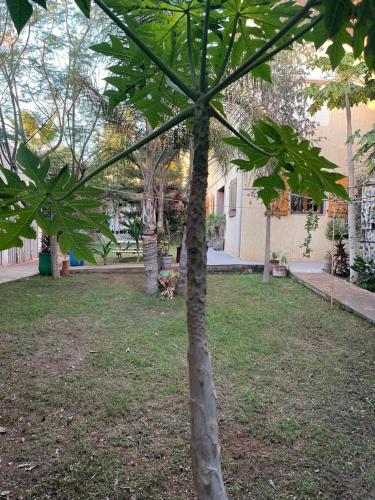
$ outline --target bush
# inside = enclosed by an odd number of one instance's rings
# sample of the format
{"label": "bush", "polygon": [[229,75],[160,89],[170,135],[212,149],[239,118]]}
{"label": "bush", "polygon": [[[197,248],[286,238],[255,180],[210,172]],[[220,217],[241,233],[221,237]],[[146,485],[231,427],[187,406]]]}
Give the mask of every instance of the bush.
{"label": "bush", "polygon": [[206,230],[208,238],[223,237],[224,235],[225,226],[226,218],[224,214],[218,214],[210,213],[206,219]]}
{"label": "bush", "polygon": [[331,220],[327,223],[326,230],[326,238],[330,241],[334,240],[336,241],[340,241],[344,239],[347,239],[348,235],[348,225],[346,219],[337,217]]}
{"label": "bush", "polygon": [[370,291],[375,292],[375,260],[371,259],[370,260],[366,260],[362,257],[359,256],[355,258],[354,263],[351,267],[354,271],[358,273],[358,280],[357,282],[358,286]]}

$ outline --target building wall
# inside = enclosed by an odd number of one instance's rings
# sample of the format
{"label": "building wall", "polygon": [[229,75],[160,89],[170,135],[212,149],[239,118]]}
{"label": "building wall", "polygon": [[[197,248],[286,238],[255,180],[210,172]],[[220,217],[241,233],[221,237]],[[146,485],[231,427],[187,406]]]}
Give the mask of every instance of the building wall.
{"label": "building wall", "polygon": [[[216,174],[210,176],[208,193],[209,199],[215,199],[218,188],[225,187],[225,207],[226,218],[225,251],[231,255],[244,259],[255,260],[264,260],[265,230],[265,209],[261,202],[250,195],[251,180],[249,175],[240,173],[234,167],[225,179]],[[318,123],[315,142],[322,150],[322,155],[339,166],[339,172],[347,174],[346,157],[346,116],[344,110],[323,110],[317,117]],[[304,227],[306,220],[306,214],[290,214],[282,217],[272,217],[271,230],[271,250],[285,252],[289,260],[304,260],[303,251],[300,247],[306,235]],[[311,260],[323,260],[332,243],[325,239],[326,224],[330,220],[326,213],[326,206],[323,206],[323,215],[319,215],[319,226],[317,231],[313,233]],[[365,105],[361,105],[352,109],[353,131],[360,128],[362,133],[368,130],[375,121],[375,111],[371,110]],[[229,187],[230,181],[237,176],[237,211],[235,217],[228,217],[228,205]],[[211,207],[215,212],[215,203]],[[241,184],[243,187],[241,196]]]}

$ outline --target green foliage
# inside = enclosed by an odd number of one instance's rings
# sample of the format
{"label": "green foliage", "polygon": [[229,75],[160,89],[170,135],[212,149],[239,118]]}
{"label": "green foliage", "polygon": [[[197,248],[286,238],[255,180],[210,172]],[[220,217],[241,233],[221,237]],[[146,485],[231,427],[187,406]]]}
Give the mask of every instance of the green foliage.
{"label": "green foliage", "polygon": [[317,213],[310,211],[307,215],[305,224],[306,236],[304,241],[300,248],[304,248],[303,255],[305,257],[310,258],[312,251],[311,246],[312,237],[312,233],[318,229],[319,221],[319,217]]}
{"label": "green foliage", "polygon": [[219,214],[209,213],[206,219],[206,231],[208,238],[211,238],[223,236],[226,220],[225,214]]}
{"label": "green foliage", "polygon": [[[252,137],[243,130],[241,132],[244,139],[236,137],[231,137],[224,139],[226,143],[236,147],[242,152],[246,159],[236,159],[232,162],[242,170],[249,171],[265,167],[273,159],[273,169],[269,175],[259,177],[254,181],[253,186],[259,188],[259,196],[268,208],[270,202],[279,196],[279,192],[286,189],[285,179],[293,192],[306,194],[312,198],[316,204],[320,204],[326,193],[332,193],[343,199],[347,199],[347,191],[336,182],[344,176],[331,171],[337,167],[320,155],[320,148],[311,146],[308,140],[302,139],[287,125],[278,125],[269,119],[265,119],[258,122],[252,126]],[[251,144],[254,139],[258,149],[254,148]]]}
{"label": "green foliage", "polygon": [[142,221],[140,217],[134,217],[124,222],[124,225],[126,228],[127,233],[137,242],[141,239],[142,239],[143,234],[143,230],[144,230]]}
{"label": "green foliage", "polygon": [[0,166],[4,179],[0,178],[0,251],[17,246],[22,247],[23,243],[22,238],[35,238],[34,221],[42,229],[45,234],[54,235],[59,234],[59,242],[62,253],[66,255],[70,248],[78,258],[83,258],[91,262],[96,261],[89,246],[91,239],[84,231],[100,230],[103,235],[114,241],[114,237],[105,223],[107,216],[96,211],[104,204],[96,199],[103,191],[93,188],[84,186],[69,194],[78,181],[69,171],[68,165],[64,167],[55,175],[50,175],[51,166],[48,157],[42,160],[21,143],[17,153],[17,161],[20,171],[29,181],[21,180],[16,173]]}
{"label": "green foliage", "polygon": [[[313,100],[309,110],[314,115],[326,102],[329,109],[345,109],[345,97],[347,94],[351,106],[367,102],[375,98],[375,80],[372,73],[363,61],[357,61],[351,53],[343,53],[336,65],[334,77],[321,85],[315,83],[310,85],[307,89],[306,94]],[[329,74],[331,70],[331,65],[328,57],[322,57],[317,59],[313,62],[312,66],[320,69],[324,72]]]}
{"label": "green foliage", "polygon": [[312,31],[308,37],[314,43],[316,48],[321,47],[328,38],[332,42],[327,51],[333,68],[335,68],[345,53],[344,45],[349,45],[352,49],[356,59],[363,53],[366,64],[371,69],[375,69],[375,4],[373,0],[363,0],[359,2],[352,0],[322,0],[321,5],[317,7],[324,16],[324,27],[318,25],[318,29]]}
{"label": "green foliage", "polygon": [[325,233],[326,237],[329,241],[341,241],[344,239],[348,238],[348,224],[345,218],[337,217],[335,219],[331,219],[327,224]]}
{"label": "green foliage", "polygon": [[103,243],[101,247],[100,248],[92,247],[92,252],[98,255],[103,258],[104,263],[106,263],[106,260],[112,249],[112,241],[108,241],[107,243]]}
{"label": "green foliage", "polygon": [[[46,9],[47,7],[47,0],[33,0],[33,2],[29,2],[28,0],[6,0],[7,8],[8,6],[9,13],[19,34],[31,17],[35,8],[34,3]],[[85,15],[87,17],[89,17],[91,0],[74,0],[80,9]]]}
{"label": "green foliage", "polygon": [[370,291],[375,292],[375,259],[365,260],[362,256],[358,256],[354,259],[354,263],[351,267],[354,271],[358,273],[358,277],[357,284],[361,287]]}
{"label": "green foliage", "polygon": [[364,161],[365,165],[368,166],[370,174],[375,172],[375,122],[371,129],[363,135],[359,141],[359,147],[354,157],[354,161]]}
{"label": "green foliage", "polygon": [[345,277],[349,276],[349,267],[348,262],[349,258],[345,248],[345,245],[341,239],[335,245],[335,252],[333,256],[334,264],[333,269],[335,275],[341,277]]}

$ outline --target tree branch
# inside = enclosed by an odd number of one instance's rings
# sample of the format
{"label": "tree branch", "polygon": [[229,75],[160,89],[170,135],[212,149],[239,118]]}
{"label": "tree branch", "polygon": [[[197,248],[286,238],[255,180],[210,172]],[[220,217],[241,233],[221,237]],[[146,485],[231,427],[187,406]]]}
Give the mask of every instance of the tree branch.
{"label": "tree branch", "polygon": [[191,12],[187,11],[187,44],[188,56],[190,68],[191,77],[193,85],[197,88],[199,88],[199,85],[194,65],[193,51],[192,44],[191,20],[191,18],[190,13]]}
{"label": "tree branch", "polygon": [[205,15],[203,27],[202,46],[201,58],[200,81],[200,90],[204,93],[207,89],[207,76],[206,72],[207,60],[207,45],[208,41],[209,19],[209,15],[211,3],[211,0],[206,0]]}
{"label": "tree branch", "polygon": [[303,19],[310,9],[320,1],[318,0],[309,0],[305,6],[285,24],[283,28],[266,43],[252,56],[243,63],[230,75],[221,82],[213,86],[206,94],[207,99],[210,99],[219,92],[237,80],[244,74],[249,71],[249,67],[253,64],[270,48],[278,41],[282,38],[302,19]]}
{"label": "tree branch", "polygon": [[232,51],[234,44],[236,33],[237,28],[238,24],[239,16],[240,15],[236,14],[233,22],[233,26],[231,36],[228,45],[227,51],[224,58],[222,65],[215,80],[214,85],[218,84],[225,73]]}

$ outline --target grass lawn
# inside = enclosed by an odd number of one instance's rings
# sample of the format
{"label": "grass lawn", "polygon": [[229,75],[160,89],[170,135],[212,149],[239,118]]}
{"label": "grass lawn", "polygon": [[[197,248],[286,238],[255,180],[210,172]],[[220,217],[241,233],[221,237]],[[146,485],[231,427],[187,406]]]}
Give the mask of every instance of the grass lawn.
{"label": "grass lawn", "polygon": [[[142,275],[71,275],[55,282],[48,278],[36,277],[0,286],[0,367],[0,425],[8,431],[0,436],[0,492],[10,491],[9,498],[108,499],[193,499],[189,453],[189,420],[186,360],[185,302],[182,298],[171,301],[147,298],[143,294]],[[208,323],[218,397],[218,409],[225,481],[231,499],[318,499],[375,499],[374,436],[374,365],[375,329],[368,323],[336,307],[332,311],[326,301],[289,279],[274,281],[267,288],[261,284],[261,275],[210,275]]]}

